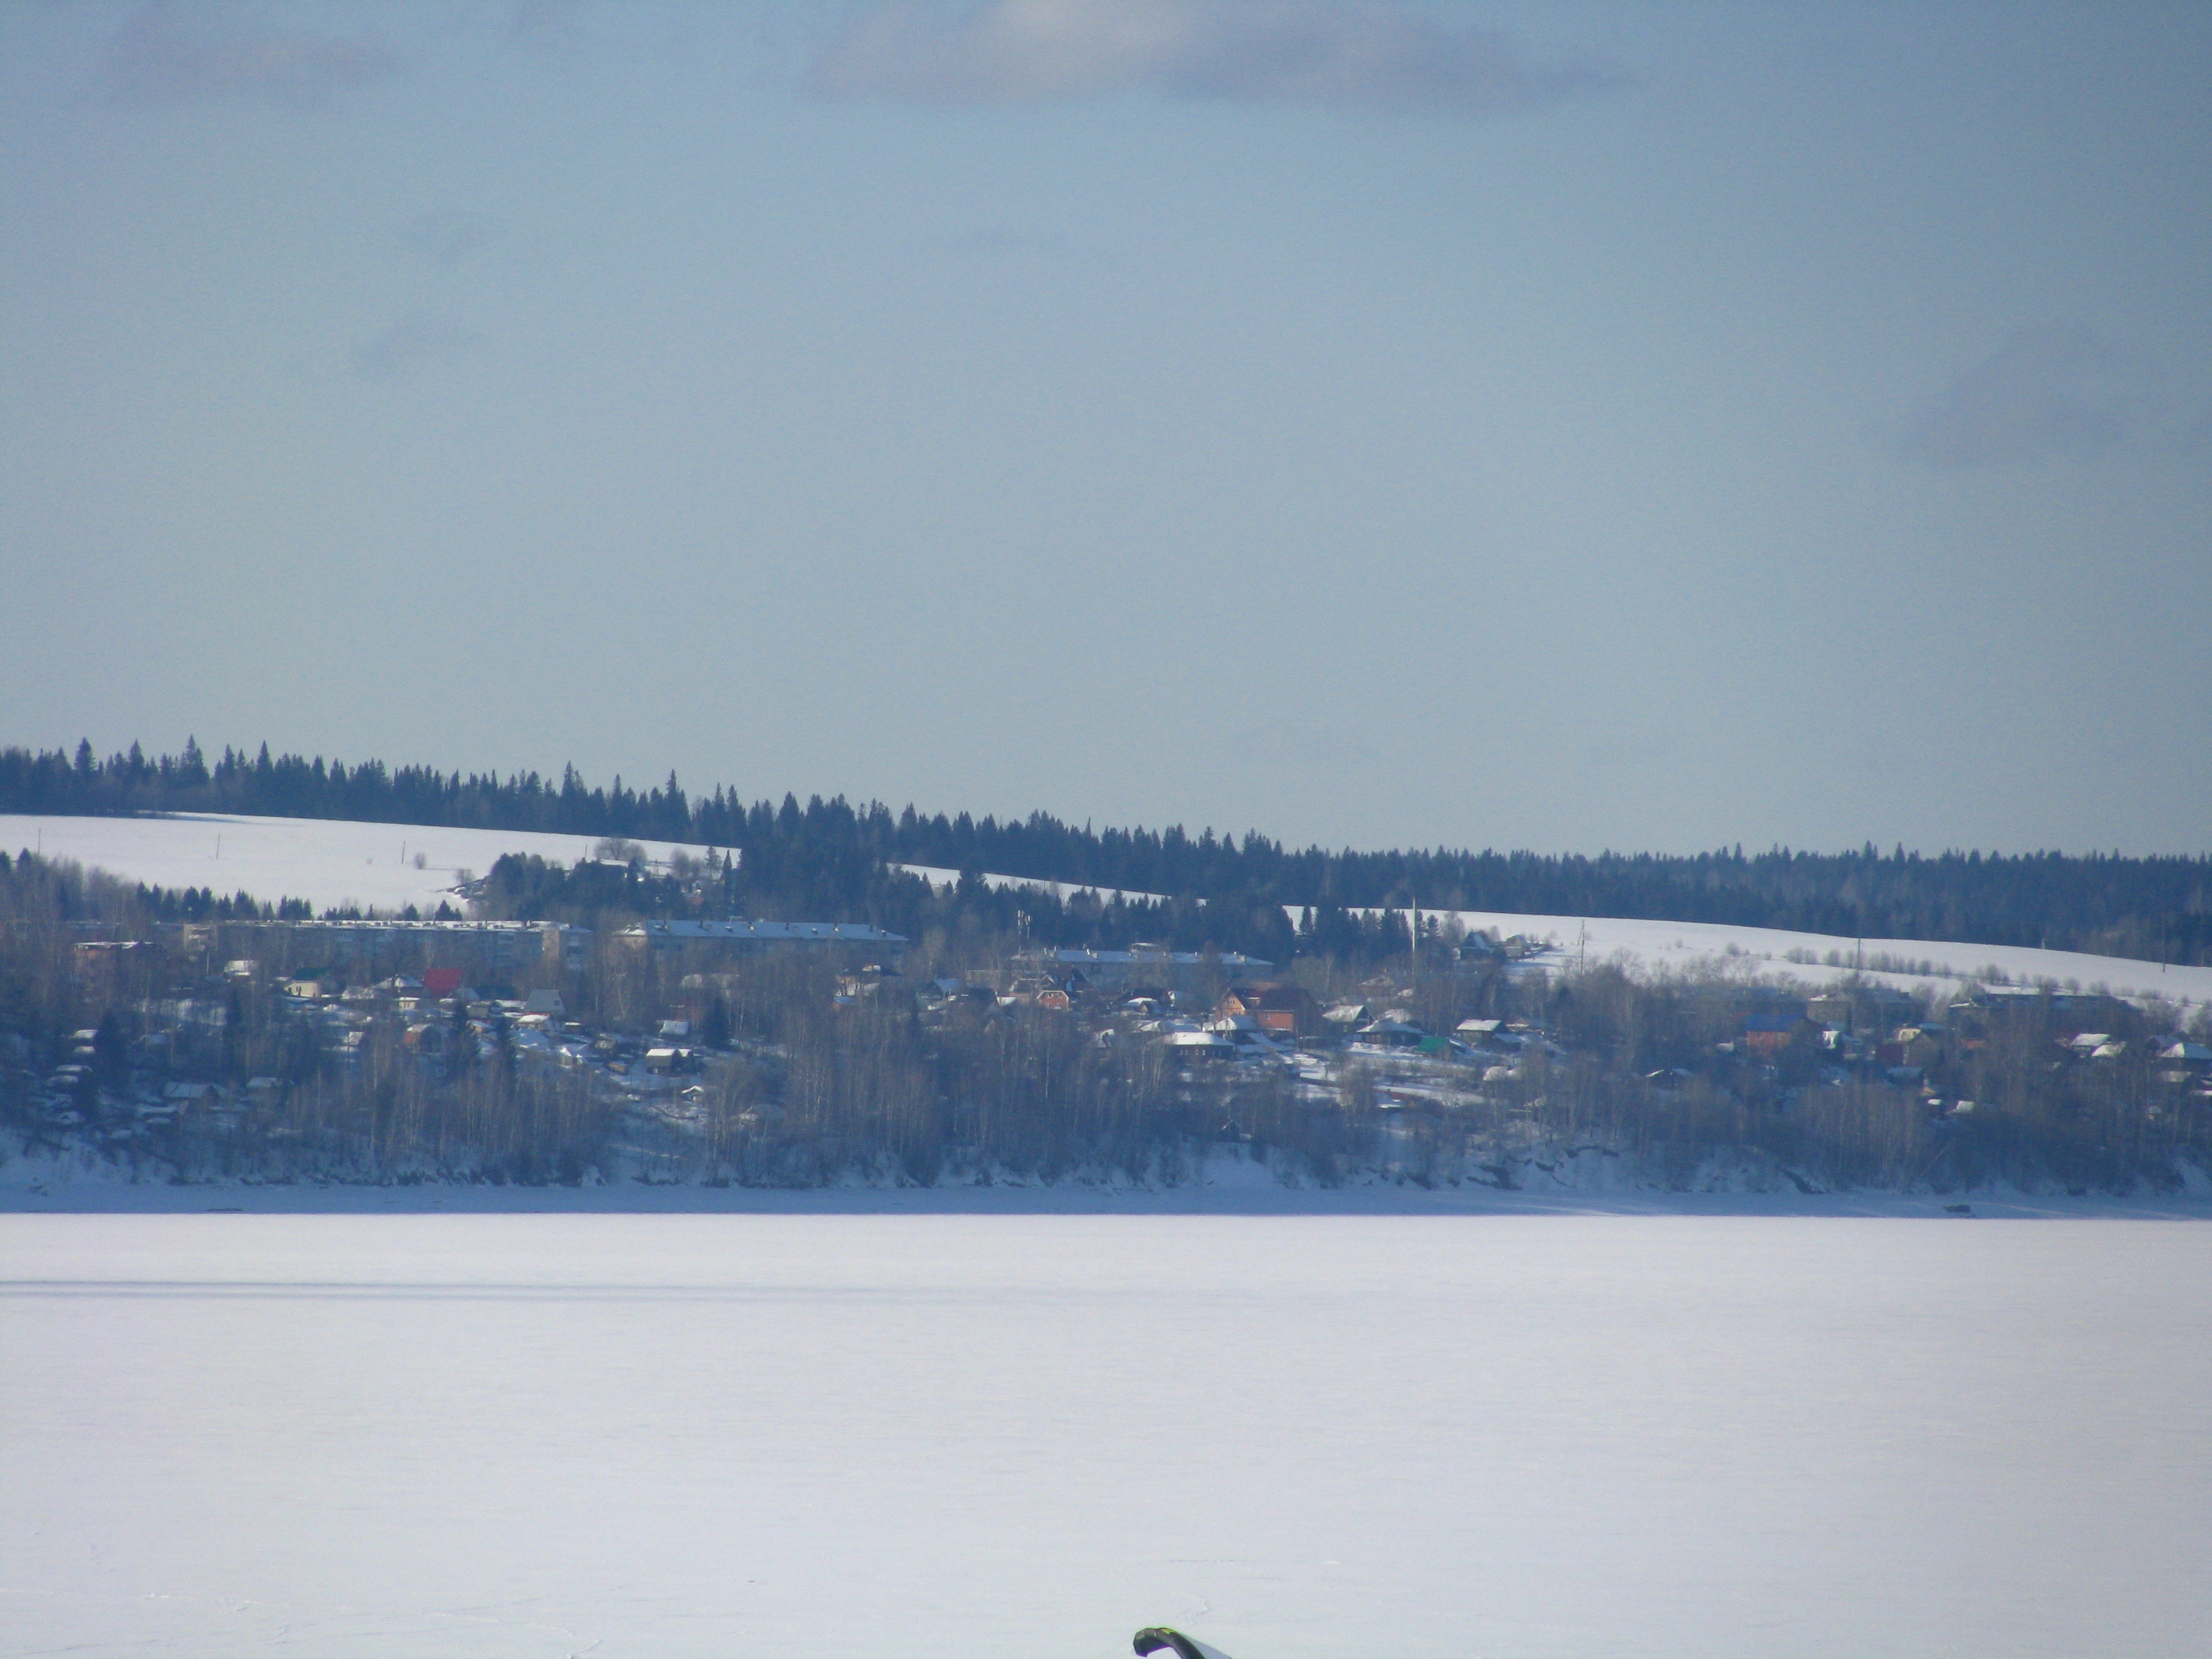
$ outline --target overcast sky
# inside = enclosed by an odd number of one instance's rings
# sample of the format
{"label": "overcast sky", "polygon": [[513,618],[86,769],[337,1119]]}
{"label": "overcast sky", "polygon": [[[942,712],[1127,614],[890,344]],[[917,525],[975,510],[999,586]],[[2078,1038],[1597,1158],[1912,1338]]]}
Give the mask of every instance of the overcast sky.
{"label": "overcast sky", "polygon": [[6,7],[0,38],[0,742],[271,745],[330,755],[684,783],[1271,834],[1300,842],[1688,850],[1720,844],[2207,851],[2212,823],[2212,7],[1741,7],[1006,0],[966,6]]}

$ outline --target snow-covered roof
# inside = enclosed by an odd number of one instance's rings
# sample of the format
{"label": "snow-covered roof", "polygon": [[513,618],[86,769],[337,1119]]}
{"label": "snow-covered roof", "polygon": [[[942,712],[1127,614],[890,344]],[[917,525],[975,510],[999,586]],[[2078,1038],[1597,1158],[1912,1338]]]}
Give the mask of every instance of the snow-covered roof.
{"label": "snow-covered roof", "polygon": [[677,942],[801,942],[907,943],[904,937],[866,924],[741,921],[653,920],[623,929],[620,937]]}
{"label": "snow-covered roof", "polygon": [[1177,952],[1161,950],[1098,950],[1061,948],[1040,953],[1046,961],[1064,968],[1102,967],[1133,968],[1152,964],[1192,968],[1212,963],[1225,969],[1264,971],[1273,968],[1273,962],[1226,951],[1217,955],[1192,951]]}
{"label": "snow-covered roof", "polygon": [[1163,1041],[1168,1046],[1184,1048],[1219,1049],[1231,1048],[1235,1045],[1214,1032],[1201,1030],[1172,1030],[1164,1035]]}

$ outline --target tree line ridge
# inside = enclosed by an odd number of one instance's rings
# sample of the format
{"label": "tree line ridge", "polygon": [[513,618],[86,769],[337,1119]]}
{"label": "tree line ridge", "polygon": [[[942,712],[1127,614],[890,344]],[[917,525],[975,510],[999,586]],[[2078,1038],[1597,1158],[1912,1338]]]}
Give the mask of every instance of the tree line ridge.
{"label": "tree line ridge", "polygon": [[[534,771],[475,774],[369,760],[356,763],[228,748],[212,762],[193,740],[176,755],[146,756],[139,744],[101,759],[83,740],[74,750],[0,749],[0,812],[85,815],[195,811],[650,838],[727,849],[804,874],[808,900],[823,905],[881,903],[884,865],[907,863],[1160,896],[1258,927],[1270,906],[1313,910],[1298,931],[1324,933],[1358,910],[1408,907],[1711,922],[1837,935],[2038,946],[2182,963],[2212,963],[2212,855],[1882,851],[1723,850],[1692,854],[1294,848],[1261,835],[1075,826],[1042,811],[1007,820],[821,799],[747,801],[730,786],[689,795],[673,774],[659,787],[590,786],[571,765],[556,780]],[[1249,945],[1279,951],[1283,939],[1254,937]]]}

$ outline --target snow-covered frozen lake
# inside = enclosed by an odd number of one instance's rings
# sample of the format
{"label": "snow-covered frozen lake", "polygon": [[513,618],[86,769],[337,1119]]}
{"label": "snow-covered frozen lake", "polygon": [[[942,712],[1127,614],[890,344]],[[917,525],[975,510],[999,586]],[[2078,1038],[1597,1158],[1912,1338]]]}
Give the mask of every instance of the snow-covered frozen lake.
{"label": "snow-covered frozen lake", "polygon": [[0,1216],[0,1652],[100,1656],[990,1656],[1105,1659],[1143,1622],[1173,1621],[1242,1659],[1416,1656],[2202,1655],[2212,1619],[2212,1224],[2138,1221],[1847,1220],[1745,1217],[1265,1217],[727,1215]]}

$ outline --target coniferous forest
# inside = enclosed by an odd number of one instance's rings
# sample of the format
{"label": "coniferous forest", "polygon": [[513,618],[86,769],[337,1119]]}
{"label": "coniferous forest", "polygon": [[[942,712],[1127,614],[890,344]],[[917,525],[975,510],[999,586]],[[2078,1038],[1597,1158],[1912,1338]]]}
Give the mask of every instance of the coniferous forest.
{"label": "coniferous forest", "polygon": [[[2032,945],[2186,963],[2212,963],[2212,857],[1859,849],[1838,853],[1728,848],[1695,854],[1291,848],[1263,835],[1075,826],[1039,811],[1017,821],[817,799],[747,801],[732,787],[688,794],[673,775],[659,786],[588,785],[571,766],[560,775],[477,774],[227,749],[212,760],[192,741],[178,755],[146,756],[139,745],[101,759],[82,741],[73,750],[0,750],[0,812],[66,814],[204,811],[647,837],[742,852],[726,896],[746,914],[865,920],[902,932],[929,924],[931,906],[1006,908],[1015,902],[975,881],[945,901],[886,867],[902,862],[1155,896],[1164,902],[1115,906],[1024,895],[1023,921],[1042,940],[1115,945],[1122,932],[1283,959],[1301,942],[1327,953],[1357,953],[1366,908],[1403,907],[1723,922],[1842,935]],[[557,881],[516,866],[501,873],[510,910],[562,903]],[[1282,907],[1310,912],[1297,935]]]}

